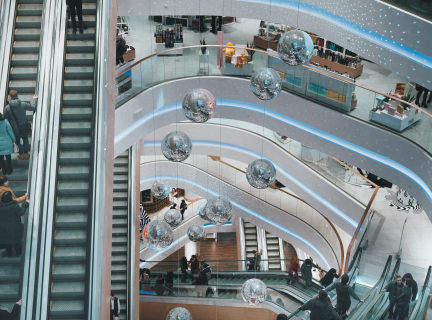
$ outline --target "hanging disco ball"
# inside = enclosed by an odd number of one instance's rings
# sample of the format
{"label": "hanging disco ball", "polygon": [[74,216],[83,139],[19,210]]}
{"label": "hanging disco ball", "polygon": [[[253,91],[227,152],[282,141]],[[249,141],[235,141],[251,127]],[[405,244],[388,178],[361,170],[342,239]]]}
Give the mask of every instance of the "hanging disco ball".
{"label": "hanging disco ball", "polygon": [[161,251],[165,249],[171,245],[174,239],[173,233],[172,229],[169,224],[164,221],[159,220],[155,220],[148,223],[145,227],[143,231],[143,238],[145,246],[151,250],[156,251]]}
{"label": "hanging disco ball", "polygon": [[202,202],[200,205],[199,205],[197,210],[198,212],[199,217],[200,217],[205,220],[209,220],[208,219],[206,215],[206,211],[205,206],[206,208],[207,201]]}
{"label": "hanging disco ball", "polygon": [[167,320],[192,320],[192,317],[190,313],[187,309],[180,307],[175,307],[177,308],[173,308],[169,313],[166,319]]}
{"label": "hanging disco ball", "polygon": [[216,106],[216,102],[215,98],[212,93],[204,89],[198,88],[192,90],[187,93],[183,100],[182,105],[183,111],[186,117],[191,120],[195,122],[202,123],[207,121],[212,118],[215,111]]}
{"label": "hanging disco ball", "polygon": [[155,198],[160,199],[165,199],[169,195],[171,190],[170,185],[168,182],[162,180],[158,180],[154,182],[151,188],[151,192]]}
{"label": "hanging disco ball", "polygon": [[163,155],[169,160],[175,162],[180,162],[186,160],[190,156],[192,149],[192,142],[188,136],[184,132],[175,131],[166,135],[162,141],[161,147]]}
{"label": "hanging disco ball", "polygon": [[296,66],[304,64],[308,62],[311,58],[313,53],[314,47],[313,42],[310,36],[304,32],[300,30],[292,30],[283,34],[279,40],[277,48],[279,58],[289,65],[292,66]]}
{"label": "hanging disco ball", "polygon": [[246,175],[248,181],[251,186],[258,189],[264,189],[268,187],[275,181],[276,177],[276,169],[270,161],[263,159],[257,159],[250,163],[247,168]]}
{"label": "hanging disco ball", "polygon": [[175,209],[170,209],[165,213],[164,218],[164,219],[170,226],[175,227],[177,227],[182,221],[182,217],[181,212]]}
{"label": "hanging disco ball", "polygon": [[205,212],[206,212],[207,220],[214,225],[223,225],[230,221],[233,213],[232,210],[232,205],[230,201],[226,197],[220,196],[216,196],[207,201]]}
{"label": "hanging disco ball", "polygon": [[256,306],[264,301],[265,301],[267,294],[267,288],[264,282],[258,279],[253,278],[248,280],[242,285],[241,292],[242,297],[244,301],[250,305],[255,306]]}
{"label": "hanging disco ball", "polygon": [[270,100],[274,98],[281,92],[282,86],[282,81],[279,74],[275,70],[268,68],[263,68],[253,73],[250,83],[250,87],[252,91],[255,96],[262,100]]}
{"label": "hanging disco ball", "polygon": [[187,234],[189,239],[194,242],[198,242],[204,239],[205,235],[205,232],[203,227],[199,225],[193,225],[188,229]]}

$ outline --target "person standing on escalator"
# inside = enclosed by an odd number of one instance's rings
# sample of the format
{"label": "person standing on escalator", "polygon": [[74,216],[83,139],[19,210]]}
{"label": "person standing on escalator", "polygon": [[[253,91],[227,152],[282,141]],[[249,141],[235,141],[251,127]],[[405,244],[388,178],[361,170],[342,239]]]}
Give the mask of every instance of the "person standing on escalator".
{"label": "person standing on escalator", "polygon": [[390,282],[382,291],[384,292],[388,292],[389,294],[388,298],[390,303],[389,310],[388,318],[391,319],[396,319],[397,314],[394,311],[396,303],[396,299],[401,291],[403,286],[402,281],[402,277],[398,275],[395,277],[395,281]]}
{"label": "person standing on escalator", "polygon": [[340,282],[335,282],[327,288],[325,290],[328,292],[336,288],[337,298],[337,303],[336,308],[340,316],[343,317],[350,314],[349,310],[351,305],[351,297],[358,301],[363,302],[354,291],[352,287],[349,286],[348,281],[349,283],[349,278],[348,274],[343,274]]}
{"label": "person standing on escalator", "polygon": [[77,33],[76,22],[76,15],[78,16],[80,33],[83,34],[84,30],[83,29],[83,23],[82,4],[82,0],[66,0],[66,4],[68,5],[72,23],[73,27],[73,33],[75,34]]}
{"label": "person standing on escalator", "polygon": [[319,265],[314,264],[311,259],[305,259],[304,263],[302,264],[301,269],[302,276],[305,282],[305,287],[308,288],[311,286],[312,282],[312,268],[322,269],[318,266]]}

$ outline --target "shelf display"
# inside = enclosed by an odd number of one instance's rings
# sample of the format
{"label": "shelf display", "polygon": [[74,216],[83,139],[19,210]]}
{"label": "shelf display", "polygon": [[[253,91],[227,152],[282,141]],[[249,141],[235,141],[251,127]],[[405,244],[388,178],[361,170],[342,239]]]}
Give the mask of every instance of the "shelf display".
{"label": "shelf display", "polygon": [[253,55],[254,54],[250,55],[251,50],[248,50],[249,44],[245,45],[234,45],[238,48],[233,48],[234,44],[228,41],[227,45],[228,47],[222,50],[225,52],[225,64],[224,66],[225,70],[224,74],[229,75],[246,75],[251,76],[253,69]]}
{"label": "shelf display", "polygon": [[156,30],[154,34],[155,40],[156,38],[156,43],[164,43],[166,48],[172,48],[174,47],[174,43],[183,43],[183,26],[180,24],[174,24],[172,29],[164,29],[163,25],[162,24],[158,24],[157,26],[156,24]]}

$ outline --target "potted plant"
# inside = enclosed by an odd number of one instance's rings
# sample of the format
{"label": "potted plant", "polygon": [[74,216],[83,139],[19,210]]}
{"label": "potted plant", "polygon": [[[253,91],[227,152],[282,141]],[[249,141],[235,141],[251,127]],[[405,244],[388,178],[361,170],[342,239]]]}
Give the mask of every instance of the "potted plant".
{"label": "potted plant", "polygon": [[201,47],[201,51],[204,56],[206,53],[206,47],[205,38],[201,39],[203,40],[200,40]]}

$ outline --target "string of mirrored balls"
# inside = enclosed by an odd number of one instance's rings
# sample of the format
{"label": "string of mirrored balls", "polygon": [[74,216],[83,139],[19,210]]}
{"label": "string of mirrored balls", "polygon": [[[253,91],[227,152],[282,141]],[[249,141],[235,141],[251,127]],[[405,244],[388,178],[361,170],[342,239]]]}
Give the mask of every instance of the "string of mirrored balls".
{"label": "string of mirrored balls", "polygon": [[[285,33],[279,40],[277,50],[280,59],[290,66],[297,66],[307,63],[311,58],[313,51],[313,42],[309,35],[300,30],[292,30]],[[164,220],[154,220],[147,224],[143,231],[143,237],[146,247],[155,251],[162,251],[168,248],[174,241],[172,228],[179,226],[182,220],[182,215],[178,209],[169,209],[164,216]],[[212,118],[215,112],[216,100],[212,93],[205,89],[197,88],[188,92],[184,98],[182,104],[184,115],[193,122],[202,123]],[[282,88],[282,80],[278,73],[270,68],[262,68],[251,75],[250,86],[252,93],[261,100],[271,100],[278,96]],[[223,225],[230,221],[233,213],[232,205],[229,199],[219,194],[200,204],[198,208],[198,216],[216,226]],[[180,162],[185,160],[190,156],[192,149],[192,140],[184,133],[177,130],[166,135],[161,143],[162,154],[171,162]],[[248,166],[246,174],[247,180],[252,187],[259,189],[264,189],[270,186],[276,179],[276,170],[273,164],[262,155],[261,159],[254,160]],[[249,279],[243,284],[241,292],[243,299],[250,305],[255,306],[264,301],[267,294],[267,289],[264,283],[258,279]],[[169,196],[171,189],[170,184],[163,180],[156,180],[153,184],[151,190],[154,197],[158,199],[163,199]],[[190,240],[196,242],[203,240],[205,236],[204,228],[200,225],[193,225],[187,230],[187,235]],[[185,314],[184,308],[173,308],[166,320],[177,319],[174,315],[178,312]]]}

